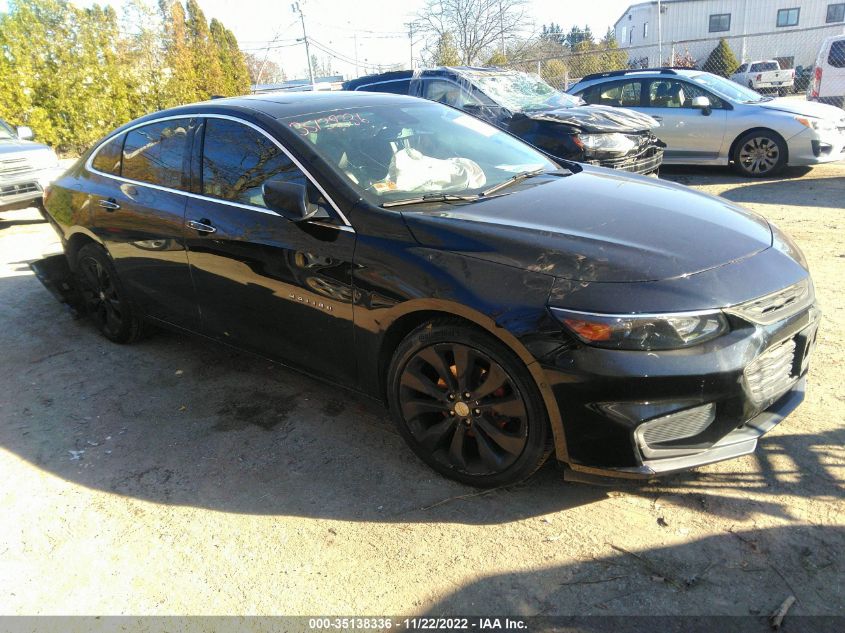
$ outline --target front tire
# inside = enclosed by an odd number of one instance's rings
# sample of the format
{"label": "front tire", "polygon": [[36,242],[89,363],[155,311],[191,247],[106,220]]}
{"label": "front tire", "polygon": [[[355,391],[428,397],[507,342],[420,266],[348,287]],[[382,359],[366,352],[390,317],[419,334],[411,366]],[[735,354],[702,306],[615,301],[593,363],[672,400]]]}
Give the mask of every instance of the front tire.
{"label": "front tire", "polygon": [[736,144],[733,155],[733,165],[735,170],[743,176],[758,178],[773,176],[779,173],[785,168],[787,161],[787,148],[785,143],[779,135],[767,130],[751,132],[743,136]]}
{"label": "front tire", "polygon": [[463,483],[478,487],[495,487],[513,484],[530,476],[543,464],[551,452],[552,437],[542,398],[528,370],[513,352],[489,335],[457,322],[446,320],[425,324],[408,335],[395,352],[388,374],[388,400],[392,416],[400,433],[418,457],[439,473]]}
{"label": "front tire", "polygon": [[102,335],[116,343],[131,343],[142,336],[142,321],[136,309],[129,302],[123,286],[111,261],[104,249],[94,243],[85,245],[77,252],[75,271],[85,310]]}

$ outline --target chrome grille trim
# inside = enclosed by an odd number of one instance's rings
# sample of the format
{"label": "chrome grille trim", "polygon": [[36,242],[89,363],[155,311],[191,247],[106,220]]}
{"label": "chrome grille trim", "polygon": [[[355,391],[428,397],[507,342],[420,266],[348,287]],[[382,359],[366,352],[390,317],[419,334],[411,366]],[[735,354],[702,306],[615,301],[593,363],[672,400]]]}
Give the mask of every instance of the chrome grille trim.
{"label": "chrome grille trim", "polygon": [[750,363],[744,370],[744,375],[751,400],[757,407],[773,401],[791,388],[798,378],[792,374],[795,358],[796,342],[793,337],[770,348]]}
{"label": "chrome grille trim", "polygon": [[0,177],[7,177],[29,172],[34,170],[33,169],[26,157],[20,157],[18,158],[4,159],[0,161]]}
{"label": "chrome grille trim", "polygon": [[707,405],[668,415],[643,424],[640,428],[640,433],[643,440],[649,446],[660,443],[693,437],[704,431],[715,420],[715,407],[712,403]]}
{"label": "chrome grille trim", "polygon": [[726,308],[725,312],[733,314],[751,322],[763,325],[769,325],[800,313],[812,305],[815,299],[811,278],[807,277],[801,281],[786,288],[752,300]]}
{"label": "chrome grille trim", "polygon": [[14,185],[0,186],[0,197],[14,196],[29,193],[42,191],[37,183],[23,183]]}

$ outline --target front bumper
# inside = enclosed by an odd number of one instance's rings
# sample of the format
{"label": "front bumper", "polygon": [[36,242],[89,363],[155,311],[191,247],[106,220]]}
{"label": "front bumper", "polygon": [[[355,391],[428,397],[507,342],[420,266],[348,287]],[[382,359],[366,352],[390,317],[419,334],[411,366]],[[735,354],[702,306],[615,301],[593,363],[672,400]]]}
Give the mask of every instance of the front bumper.
{"label": "front bumper", "polygon": [[818,132],[814,130],[808,129],[791,138],[787,143],[789,159],[789,164],[795,166],[802,166],[813,165],[845,160],[845,129],[841,129],[837,132]]}
{"label": "front bumper", "polygon": [[[540,361],[560,410],[566,443],[566,455],[561,457],[573,470],[614,477],[647,478],[737,457],[754,451],[758,438],[781,421],[803,401],[807,369],[820,318],[820,310],[814,305],[800,313],[770,325],[755,325],[732,317],[732,332],[712,341],[683,350],[649,352],[602,349],[578,344],[567,345]],[[712,411],[709,422],[680,438],[649,444],[642,429],[674,418],[689,426],[683,416],[705,409]],[[783,369],[773,390],[761,398],[753,382],[760,376],[748,370],[785,345],[791,351],[774,370]],[[771,367],[760,368],[764,375]]]}
{"label": "front bumper", "polygon": [[584,159],[582,162],[593,165],[630,172],[643,175],[656,174],[662,164],[664,151],[661,147],[654,145],[650,145],[639,150],[634,154],[619,158],[605,159]]}
{"label": "front bumper", "polygon": [[0,210],[6,211],[30,207],[40,202],[45,188],[62,174],[64,170],[60,168],[49,168],[16,175],[13,179],[8,178],[0,179]]}

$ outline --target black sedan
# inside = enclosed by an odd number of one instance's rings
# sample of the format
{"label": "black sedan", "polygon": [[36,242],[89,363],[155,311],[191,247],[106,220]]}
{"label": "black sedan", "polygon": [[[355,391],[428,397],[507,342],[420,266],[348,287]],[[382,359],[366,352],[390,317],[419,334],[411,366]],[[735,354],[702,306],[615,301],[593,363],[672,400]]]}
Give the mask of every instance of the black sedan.
{"label": "black sedan", "polygon": [[764,219],[724,201],[669,183],[573,163],[556,164],[504,131],[444,105],[403,96],[345,92],[233,98],[181,107],[134,120],[103,139],[47,191],[45,203],[86,309],[103,335],[115,342],[130,343],[151,323],[194,333],[250,351],[385,401],[411,449],[438,472],[476,486],[498,486],[530,476],[551,454],[573,469],[597,474],[646,477],[742,455],[800,403],[819,316],[805,259],[791,240]]}

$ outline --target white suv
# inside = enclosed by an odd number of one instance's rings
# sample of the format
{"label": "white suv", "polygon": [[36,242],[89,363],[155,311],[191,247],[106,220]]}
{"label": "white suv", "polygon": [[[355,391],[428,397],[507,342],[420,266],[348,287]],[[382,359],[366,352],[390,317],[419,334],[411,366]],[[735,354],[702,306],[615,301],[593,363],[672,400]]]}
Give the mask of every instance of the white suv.
{"label": "white suv", "polygon": [[0,119],[0,211],[7,211],[34,206],[40,207],[44,188],[62,173],[56,153],[50,147],[30,140],[33,135],[31,129],[27,127],[14,128]]}

